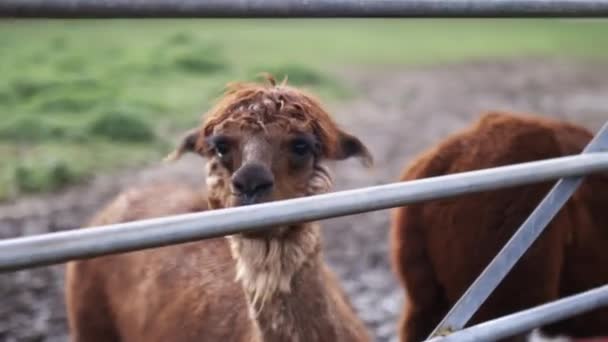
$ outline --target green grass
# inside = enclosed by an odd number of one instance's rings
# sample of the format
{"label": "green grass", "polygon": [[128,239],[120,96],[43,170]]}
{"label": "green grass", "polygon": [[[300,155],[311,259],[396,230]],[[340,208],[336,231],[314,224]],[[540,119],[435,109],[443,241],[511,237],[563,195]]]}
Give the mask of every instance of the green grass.
{"label": "green grass", "polygon": [[169,145],[179,133],[198,122],[200,115],[220,93],[224,83],[237,79],[252,79],[261,72],[270,71],[279,79],[286,75],[292,84],[309,88],[331,103],[356,94],[348,86],[335,78],[333,71],[344,67],[359,68],[374,66],[430,65],[484,59],[506,59],[516,57],[560,56],[567,58],[605,60],[608,56],[608,21],[525,20],[261,20],[37,21],[0,21],[0,159],[0,200],[31,192],[56,190],[86,178],[92,174],[146,161],[154,161],[168,151]]}

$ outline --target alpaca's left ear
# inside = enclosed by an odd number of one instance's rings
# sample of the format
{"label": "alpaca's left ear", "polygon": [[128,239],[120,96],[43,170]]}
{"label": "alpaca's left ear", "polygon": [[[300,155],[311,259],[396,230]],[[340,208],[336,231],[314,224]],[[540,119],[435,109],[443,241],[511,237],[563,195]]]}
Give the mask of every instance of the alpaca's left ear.
{"label": "alpaca's left ear", "polygon": [[182,138],[176,149],[163,159],[165,162],[169,162],[177,160],[185,153],[194,152],[198,153],[197,148],[197,143],[199,139],[201,132],[198,128],[190,131],[185,134]]}
{"label": "alpaca's left ear", "polygon": [[339,131],[339,136],[337,142],[334,159],[346,159],[352,157],[356,157],[360,159],[362,163],[365,167],[371,167],[373,164],[373,158],[367,147],[356,137],[342,131]]}

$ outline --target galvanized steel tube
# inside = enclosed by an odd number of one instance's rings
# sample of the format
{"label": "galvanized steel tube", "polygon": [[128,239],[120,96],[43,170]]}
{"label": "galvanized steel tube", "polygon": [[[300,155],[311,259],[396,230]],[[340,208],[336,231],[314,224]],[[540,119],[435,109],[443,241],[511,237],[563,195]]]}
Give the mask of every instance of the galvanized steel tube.
{"label": "galvanized steel tube", "polygon": [[[433,332],[432,337],[441,331],[449,330],[453,331],[461,329],[476,312],[534,242],[541,235],[545,228],[549,224],[580,185],[584,177],[572,177],[559,180],[534,210],[480,275],[452,308]],[[608,150],[608,123],[606,123],[584,149],[582,154],[604,151]]]}
{"label": "galvanized steel tube", "polygon": [[444,337],[436,337],[426,341],[429,342],[481,342],[492,341],[525,333],[535,328],[551,323],[555,322],[603,307],[608,306],[608,284],[600,287],[530,309],[479,324],[450,334]]}
{"label": "galvanized steel tube", "polygon": [[371,187],[243,207],[218,210],[83,229],[10,239],[0,241],[0,271],[8,271],[63,262],[73,259],[90,257],[149,248],[249,231],[259,231],[271,226],[290,224],[389,208],[412,203],[483,191],[541,182],[564,177],[581,175],[608,169],[608,151],[557,158],[476,171]]}
{"label": "galvanized steel tube", "polygon": [[213,18],[242,17],[292,17],[422,17],[608,17],[608,0],[93,0],[0,0],[0,17],[88,18],[201,17]]}

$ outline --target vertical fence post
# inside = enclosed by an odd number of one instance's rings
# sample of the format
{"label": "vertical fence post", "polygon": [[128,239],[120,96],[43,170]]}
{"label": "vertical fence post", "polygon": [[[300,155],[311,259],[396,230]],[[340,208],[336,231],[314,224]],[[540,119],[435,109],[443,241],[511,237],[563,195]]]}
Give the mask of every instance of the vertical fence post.
{"label": "vertical fence post", "polygon": [[[516,263],[538,237],[580,185],[584,177],[579,176],[560,179],[502,249],[453,307],[432,333],[430,338],[462,329],[479,308],[505,277]],[[608,150],[608,123],[606,123],[587,146],[582,153],[599,152],[603,150]]]}

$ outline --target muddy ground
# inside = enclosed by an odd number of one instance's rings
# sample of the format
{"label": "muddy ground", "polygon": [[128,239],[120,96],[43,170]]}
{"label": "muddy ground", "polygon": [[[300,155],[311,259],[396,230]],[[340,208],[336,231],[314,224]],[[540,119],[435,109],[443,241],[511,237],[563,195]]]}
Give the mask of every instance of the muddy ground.
{"label": "muddy ground", "polygon": [[[556,60],[521,60],[399,70],[389,69],[337,71],[338,75],[358,89],[361,95],[349,103],[331,106],[339,122],[359,136],[368,144],[376,159],[376,167],[371,170],[362,169],[355,160],[335,165],[337,189],[347,189],[390,182],[396,180],[403,166],[416,154],[448,134],[464,127],[485,110],[496,109],[539,113],[573,121],[596,131],[608,117],[608,64],[577,64]],[[388,210],[324,221],[326,259],[339,275],[361,316],[373,331],[378,341],[395,341],[396,323],[404,297],[391,273],[387,253]],[[0,206],[0,239],[75,228],[83,224],[91,214],[125,185],[174,177],[199,181],[200,160],[187,158],[172,166],[153,166],[109,176],[101,176],[85,185],[72,188],[63,193],[22,199],[15,203]],[[0,275],[0,341],[67,341],[67,334],[62,292],[63,280],[63,265]]]}

